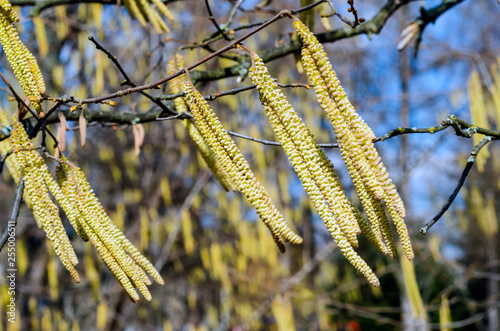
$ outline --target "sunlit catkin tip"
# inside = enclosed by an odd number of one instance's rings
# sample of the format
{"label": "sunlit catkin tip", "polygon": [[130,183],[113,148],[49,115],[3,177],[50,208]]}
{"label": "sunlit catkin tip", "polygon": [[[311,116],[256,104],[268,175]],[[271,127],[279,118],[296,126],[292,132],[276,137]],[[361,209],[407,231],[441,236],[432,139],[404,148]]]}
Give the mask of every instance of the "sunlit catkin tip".
{"label": "sunlit catkin tip", "polygon": [[133,289],[126,289],[127,296],[128,296],[131,301],[135,303],[139,301],[140,298],[136,291]]}
{"label": "sunlit catkin tip", "polygon": [[155,282],[159,284],[159,285],[163,285],[165,284],[164,280],[161,276],[157,275],[159,276],[154,278]]}
{"label": "sunlit catkin tip", "polygon": [[373,277],[368,278],[369,283],[375,287],[379,287],[380,286],[380,282],[378,278],[374,275],[373,276]]}
{"label": "sunlit catkin tip", "polygon": [[151,301],[152,300],[152,296],[145,283],[141,281],[137,281],[139,282],[134,282],[136,286],[139,290],[143,296],[147,301]]}
{"label": "sunlit catkin tip", "polygon": [[288,229],[286,231],[282,233],[286,241],[287,241],[293,244],[302,244],[303,242],[303,238],[294,232]]}
{"label": "sunlit catkin tip", "polygon": [[80,283],[80,278],[78,272],[74,268],[70,270],[68,270],[70,274],[76,283]]}
{"label": "sunlit catkin tip", "polygon": [[387,207],[390,213],[392,219],[397,231],[406,256],[410,260],[414,260],[414,252],[411,243],[409,235],[408,230],[404,221],[399,215],[393,206],[389,205]]}

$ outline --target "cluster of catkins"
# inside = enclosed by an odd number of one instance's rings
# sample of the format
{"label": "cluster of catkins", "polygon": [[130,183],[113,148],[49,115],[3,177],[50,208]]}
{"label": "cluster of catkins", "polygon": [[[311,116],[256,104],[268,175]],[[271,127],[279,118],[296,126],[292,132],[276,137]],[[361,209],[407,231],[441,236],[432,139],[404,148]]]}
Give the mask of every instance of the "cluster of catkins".
{"label": "cluster of catkins", "polygon": [[137,249],[113,223],[94,194],[83,172],[68,161],[62,156],[56,171],[57,182],[53,177],[45,162],[28,136],[22,124],[18,122],[14,116],[11,138],[12,149],[15,154],[18,168],[25,184],[24,196],[30,207],[40,228],[45,232],[61,262],[75,280],[79,283],[79,276],[74,266],[79,262],[70,242],[59,215],[59,209],[50,196],[52,195],[65,212],[71,224],[80,237],[85,241],[90,240],[112,273],[126,291],[131,300],[135,302],[140,300],[135,288],[140,291],[147,300],[151,300],[151,295],[146,285],[152,285],[146,273],[150,274],[157,283],[164,284],[163,280],[155,268]]}
{"label": "cluster of catkins", "polygon": [[45,93],[45,84],[36,60],[32,54],[25,46],[20,39],[18,33],[13,24],[19,21],[19,17],[8,0],[0,0],[0,40],[4,51],[17,79],[25,93],[29,98],[31,104],[39,114],[42,110],[40,104],[42,94]]}
{"label": "cluster of catkins", "polygon": [[[361,272],[373,286],[379,286],[379,281],[372,270],[354,249],[358,247],[357,236],[362,232],[380,250],[394,259],[395,248],[386,208],[396,228],[406,254],[410,260],[414,257],[407,229],[404,222],[405,208],[372,142],[374,134],[353,108],[340,84],[323,48],[314,35],[300,20],[295,20],[294,26],[303,43],[302,62],[309,80],[315,91],[319,102],[334,127],[341,154],[350,174],[367,218],[355,207],[343,191],[333,165],[315,141],[312,134],[291,106],[258,56],[250,51],[253,65],[248,72],[259,93],[260,101],[275,133],[314,206],[343,254],[355,268]],[[223,186],[227,188],[227,183],[234,183],[256,209],[258,214],[270,230],[280,250],[284,251],[282,238],[293,243],[299,243],[303,240],[289,229],[264,188],[255,178],[243,156],[224,129],[214,113],[200,93],[188,82],[184,88],[187,103],[192,113],[198,133],[203,144],[197,143],[199,149],[208,151],[211,156],[207,162]],[[180,97],[175,105],[185,112],[186,106]],[[174,82],[173,93],[179,93],[179,83]]]}
{"label": "cluster of catkins", "polygon": [[384,205],[388,210],[402,243],[405,254],[411,261],[414,256],[407,229],[404,221],[405,209],[402,201],[384,166],[372,141],[375,137],[374,133],[356,112],[346,95],[334,71],[322,46],[312,32],[300,21],[295,20],[294,26],[304,45],[302,49],[302,62],[309,80],[314,87],[319,102],[333,126],[343,159],[348,169],[361,202],[376,236],[368,239],[377,242],[376,247],[382,246],[381,250],[394,258],[395,252],[389,224],[384,209]]}
{"label": "cluster of catkins", "polygon": [[[63,156],[58,159],[59,164],[56,170],[57,182],[50,172],[45,161],[38,152],[19,120],[19,112],[13,116],[13,127],[9,141],[3,141],[0,149],[3,153],[11,149],[13,153],[8,159],[7,166],[14,179],[19,182],[22,175],[24,182],[24,198],[33,213],[38,225],[46,234],[59,258],[76,282],[80,281],[78,272],[75,268],[78,259],[65,230],[59,214],[59,209],[53,199],[62,207],[74,229],[84,241],[91,241],[111,272],[124,288],[132,301],[138,301],[139,297],[135,289],[137,288],[147,300],[151,300],[151,295],[147,287],[151,282],[146,272],[159,284],[165,283],[156,269],[137,249],[113,223],[94,194],[83,172]],[[21,41],[13,25],[17,20],[17,15],[8,1],[0,0],[0,41],[17,78],[40,116],[42,111],[39,99],[46,88],[36,60]],[[0,122],[7,126],[4,114],[1,115]]]}

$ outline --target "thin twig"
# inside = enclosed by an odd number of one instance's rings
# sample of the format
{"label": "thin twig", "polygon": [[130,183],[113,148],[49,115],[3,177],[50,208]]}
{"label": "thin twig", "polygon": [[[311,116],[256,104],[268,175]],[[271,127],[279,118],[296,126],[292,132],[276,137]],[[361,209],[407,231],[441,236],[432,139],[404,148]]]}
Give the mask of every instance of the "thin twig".
{"label": "thin twig", "polygon": [[18,186],[14,203],[10,218],[7,227],[2,235],[0,239],[0,251],[2,250],[12,232],[14,231],[17,224],[17,221],[19,214],[20,207],[22,200],[24,188],[24,181],[22,175],[21,175]]}
{"label": "thin twig", "polygon": [[418,24],[419,24],[417,36],[415,39],[414,53],[414,57],[417,57],[418,52],[422,39],[423,33],[425,29],[429,23],[435,23],[436,19],[448,10],[455,6],[455,5],[460,4],[464,0],[446,0],[448,1],[443,1],[437,6],[427,9],[421,8],[420,12],[421,16],[417,20]]}
{"label": "thin twig", "polygon": [[[219,32],[215,32],[206,38],[200,43],[195,43],[192,45],[185,46],[180,49],[183,49],[206,48],[210,44],[221,39],[222,38]],[[262,20],[261,22],[257,22],[243,25],[232,29],[232,31],[237,31],[251,28],[259,26],[267,22]],[[293,13],[299,13],[311,9],[320,4],[328,0],[322,0],[317,2],[316,2],[307,6],[291,11]],[[225,27],[228,27],[230,23],[229,20]],[[233,7],[234,8],[237,6]]]}
{"label": "thin twig", "polygon": [[188,113],[184,112],[180,113],[179,114],[167,117],[164,117],[156,118],[157,121],[162,121],[178,119],[183,119],[192,118],[192,115]]}
{"label": "thin twig", "polygon": [[351,24],[352,28],[354,28],[365,21],[365,19],[363,18],[358,18],[358,15],[357,10],[354,6],[354,0],[348,0],[347,2],[350,6],[351,7],[347,10],[352,13],[354,17],[354,21],[352,25]]}
{"label": "thin twig", "polygon": [[[242,87],[233,89],[222,92],[218,92],[208,95],[204,96],[204,99],[212,101],[220,97],[238,94],[238,93],[254,89],[256,88],[256,85],[250,85]],[[276,83],[279,87],[286,88],[295,88],[302,87],[308,89],[312,88],[309,84],[297,83],[288,84]],[[160,96],[159,99],[164,100],[171,100],[175,99],[179,97],[184,97],[185,93],[183,91],[175,94]]]}
{"label": "thin twig", "polygon": [[[116,56],[113,55],[110,51],[106,49],[91,35],[87,38],[95,45],[96,49],[101,51],[107,55],[107,56],[113,63],[121,73],[125,80],[121,84],[122,86],[127,85],[133,87],[138,87],[129,77],[119,62]],[[175,115],[177,114],[162,103],[159,98],[154,97],[143,90],[138,92],[153,102],[161,108],[164,112]]]}
{"label": "thin twig", "polygon": [[209,15],[209,19],[213,24],[216,28],[219,33],[226,41],[230,41],[230,38],[227,36],[225,31],[223,31],[217,22],[212,12],[209,4],[209,0],[205,0],[205,4]]}
{"label": "thin twig", "polygon": [[3,81],[11,92],[18,103],[25,107],[35,118],[39,119],[38,114],[27,105],[24,101],[17,93],[1,72],[0,71],[0,76]]}
{"label": "thin twig", "polygon": [[[255,142],[265,145],[276,146],[280,146],[282,145],[278,142],[266,140],[255,138],[241,134],[229,130],[225,130],[229,135]],[[337,143],[319,143],[317,144],[319,147],[326,148],[339,148],[339,144]]]}
{"label": "thin twig", "polygon": [[309,10],[317,6],[322,3],[327,2],[327,0],[322,0],[315,2],[309,5],[308,5],[296,10],[291,10],[292,14],[297,14],[301,12]]}
{"label": "thin twig", "polygon": [[264,29],[273,23],[285,17],[289,17],[293,14],[296,14],[314,7],[326,1],[327,0],[321,0],[317,2],[305,7],[294,10],[283,10],[273,17],[255,29],[238,38],[226,46],[190,65],[185,67],[185,68],[152,83],[121,90],[111,94],[99,97],[83,99],[74,98],[75,102],[77,100],[80,104],[89,103],[100,103],[107,100],[124,96],[132,93],[155,88],[166,82],[183,74],[185,69],[189,71],[233,48],[251,36]]}
{"label": "thin twig", "polygon": [[390,131],[384,135],[377,138],[373,140],[373,142],[384,141],[391,138],[402,135],[406,134],[419,133],[428,133],[432,134],[443,130],[449,127],[449,125],[439,125],[441,126],[426,128],[401,128],[395,129]]}
{"label": "thin twig", "polygon": [[[43,119],[39,119],[37,123],[29,135],[30,138],[34,138],[38,133],[42,125],[42,121],[43,121],[51,115],[54,111],[58,109],[61,104],[61,102],[60,101],[56,101],[56,104],[49,109],[46,114],[45,114]],[[56,139],[56,144],[58,143]]]}
{"label": "thin twig", "polygon": [[489,136],[485,136],[473,149],[471,152],[466,165],[458,182],[456,187],[451,195],[436,216],[423,227],[419,230],[424,236],[430,228],[435,224],[448,209],[453,202],[464,183],[470,171],[476,160],[478,154],[481,149],[493,139]]}

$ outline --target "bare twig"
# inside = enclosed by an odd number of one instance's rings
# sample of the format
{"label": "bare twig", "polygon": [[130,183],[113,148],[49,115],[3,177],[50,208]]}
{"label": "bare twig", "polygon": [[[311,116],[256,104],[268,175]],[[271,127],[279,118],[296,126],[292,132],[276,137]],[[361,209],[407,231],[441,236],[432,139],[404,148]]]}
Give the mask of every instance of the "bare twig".
{"label": "bare twig", "polygon": [[[20,105],[29,111],[32,115],[37,121],[37,126],[36,124],[35,128],[41,123],[41,119],[36,112],[29,107],[17,93],[10,84],[1,72],[0,71],[0,76],[11,92],[14,96],[19,105]],[[57,144],[57,140],[55,136],[51,131],[47,129],[47,132]],[[0,141],[7,138],[2,136],[4,135],[0,135]],[[32,134],[34,134],[33,132],[37,132],[38,131],[33,129]]]}
{"label": "bare twig", "polygon": [[[129,77],[119,62],[116,56],[113,55],[110,51],[106,49],[91,35],[87,38],[95,45],[96,49],[101,51],[106,54],[113,63],[121,73],[125,80],[121,84],[122,86],[127,85],[133,87],[138,87]],[[160,99],[152,96],[148,93],[144,91],[139,91],[141,94],[153,102],[161,108],[164,112],[168,114],[174,115],[177,114],[163,104]]]}
{"label": "bare twig", "polygon": [[470,154],[470,156],[459,180],[456,187],[451,195],[436,216],[423,227],[419,230],[424,236],[430,228],[435,224],[448,209],[453,202],[464,183],[470,171],[476,160],[478,154],[482,147],[483,147],[493,139],[489,136],[485,136],[473,149]]}
{"label": "bare twig", "polygon": [[225,25],[227,27],[229,27],[230,26],[235,15],[237,11],[241,5],[244,0],[238,0],[232,8],[228,17],[228,19]]}
{"label": "bare twig", "polygon": [[211,10],[210,3],[209,5],[209,0],[205,0],[205,4],[209,15],[209,19],[213,24],[216,28],[218,32],[226,41],[230,41],[230,39],[227,35],[225,31],[223,31],[217,22]]}
{"label": "bare twig", "polygon": [[19,213],[20,207],[22,200],[24,188],[24,181],[21,174],[18,186],[14,203],[10,218],[7,227],[2,235],[0,239],[0,251],[2,250],[12,232],[14,231],[17,224],[17,220]]}
{"label": "bare twig", "polygon": [[164,121],[178,119],[183,119],[192,118],[192,115],[188,113],[184,112],[180,113],[179,114],[167,117],[164,117],[156,118],[157,121]]}
{"label": "bare twig", "polygon": [[[38,133],[38,132],[42,126],[42,122],[51,115],[54,111],[58,109],[62,102],[56,101],[56,104],[49,109],[45,115],[43,119],[39,119],[37,123],[30,133],[29,132],[29,137],[32,138],[34,138]],[[56,143],[58,143],[56,139]]]}
{"label": "bare twig", "polygon": [[[220,97],[239,94],[238,93],[254,89],[256,88],[256,85],[250,85],[242,87],[229,90],[222,92],[217,92],[203,97],[207,100],[212,101]],[[302,87],[307,89],[311,88],[309,84],[295,83],[291,84],[287,84],[277,83],[278,86],[284,88],[295,88]],[[159,99],[166,100],[171,100],[175,99],[179,97],[184,97],[186,93],[180,92],[175,94],[169,95],[160,96]]]}
{"label": "bare twig", "polygon": [[[282,145],[278,142],[260,139],[251,137],[231,131],[227,130],[225,130],[226,132],[232,136],[259,143],[265,145],[276,146],[280,146]],[[336,143],[319,143],[317,144],[319,147],[326,148],[338,148],[340,144]]]}
{"label": "bare twig", "polygon": [[[114,93],[104,96],[92,98],[82,99],[73,98],[73,100],[81,104],[92,103],[101,103],[106,100],[117,98],[133,93],[150,89],[155,89],[166,82],[183,74],[185,69],[189,71],[233,48],[251,36],[264,29],[273,23],[285,17],[290,17],[290,15],[295,14],[314,7],[321,3],[325,2],[327,0],[320,0],[308,6],[294,10],[282,10],[276,15],[259,26],[255,29],[238,38],[226,46],[218,50],[198,61],[184,68],[155,82],[118,91]],[[199,79],[191,74],[191,78],[195,84]]]}
{"label": "bare twig", "polygon": [[30,112],[34,117],[38,119],[39,118],[36,112],[29,107],[24,101],[17,93],[1,72],[0,71],[0,76],[1,78],[8,88],[13,95],[17,102]]}
{"label": "bare twig", "polygon": [[423,33],[425,29],[429,23],[434,23],[438,17],[439,17],[448,10],[460,3],[464,0],[447,0],[443,1],[439,5],[426,10],[422,7],[420,12],[421,16],[417,19],[418,25],[418,31],[416,39],[415,38],[414,57],[417,57],[419,47],[422,40]]}

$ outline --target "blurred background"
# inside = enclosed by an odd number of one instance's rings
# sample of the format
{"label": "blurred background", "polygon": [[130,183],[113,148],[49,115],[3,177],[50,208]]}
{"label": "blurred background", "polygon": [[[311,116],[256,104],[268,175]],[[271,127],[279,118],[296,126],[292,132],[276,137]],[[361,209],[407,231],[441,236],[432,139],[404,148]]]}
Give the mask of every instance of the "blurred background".
{"label": "blurred background", "polygon": [[[76,284],[62,266],[26,206],[22,207],[17,226],[17,324],[7,323],[5,307],[8,301],[5,252],[0,255],[0,327],[7,330],[270,330],[421,330],[426,329],[499,330],[500,278],[497,215],[500,211],[500,148],[494,141],[482,152],[454,204],[425,237],[418,230],[438,212],[455,187],[476,140],[456,136],[451,128],[434,134],[408,134],[375,144],[406,205],[408,226],[417,257],[410,264],[402,254],[394,261],[375,250],[361,234],[359,253],[380,277],[381,287],[373,288],[342,256],[307,197],[281,148],[233,138],[284,216],[304,238],[303,246],[288,245],[286,254],[281,254],[254,210],[239,193],[225,192],[210,172],[180,121],[144,122],[145,142],[136,156],[132,125],[114,124],[110,121],[91,121],[88,126],[86,146],[81,148],[78,121],[71,122],[66,157],[84,170],[94,190],[115,223],[157,267],[166,283],[150,287],[154,300],[132,304],[89,243],[82,242],[66,220],[67,230],[80,260],[81,284]],[[425,28],[416,58],[414,40],[398,52],[401,32],[420,17],[420,9],[437,7],[442,1],[407,1],[390,16],[379,34],[365,34],[324,44],[333,66],[352,103],[378,137],[398,127],[436,127],[451,114],[473,124],[497,130],[500,122],[500,49],[499,4],[496,0],[462,1]],[[25,1],[14,1],[22,21],[16,25],[22,40],[37,58],[50,96],[74,95],[79,98],[102,96],[117,91],[124,79],[114,64],[87,39],[92,34],[119,62],[135,85],[149,83],[166,76],[166,65],[179,50],[189,65],[229,43],[221,38],[204,47],[194,47],[216,32],[202,0],[164,1],[176,20],[166,22],[172,32],[157,34],[150,24],[143,26],[113,1],[83,1],[40,9]],[[228,130],[260,139],[276,140],[254,90],[218,98],[210,104]],[[335,142],[333,129],[316,102],[314,91],[303,88],[284,88],[284,92],[320,143]],[[262,1],[243,0],[230,25],[237,38],[250,30],[244,26],[267,20],[281,10],[299,8],[309,1],[287,0]],[[290,20],[282,19],[246,40],[245,45],[257,53],[283,45],[295,38]],[[115,99],[116,107],[100,104],[84,105],[85,113],[110,112],[146,113],[158,107],[148,99],[137,93]],[[308,83],[293,54],[266,63],[272,75],[282,84]],[[333,12],[326,2],[302,16],[317,35],[328,30],[352,29],[337,17],[320,18]],[[17,187],[6,170],[0,176],[0,222],[2,231],[8,221]],[[245,75],[198,83],[197,87],[204,96],[252,84]],[[338,149],[325,149],[337,169],[345,191],[359,204]],[[387,3],[382,1],[356,0],[358,15],[369,21]],[[215,19],[225,24],[237,1],[210,0]],[[234,66],[234,61],[218,57],[197,68],[198,72]],[[1,71],[17,91],[21,91],[2,51]],[[2,84],[0,94],[2,109],[12,114],[16,108]],[[332,0],[336,12],[352,20],[347,2]],[[155,96],[172,94],[166,86],[149,92]]]}

